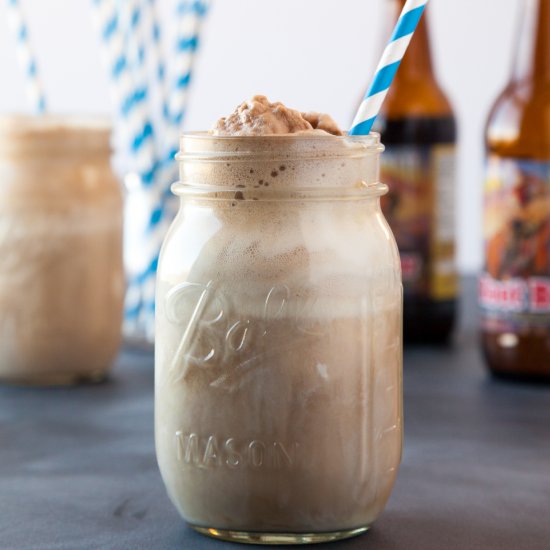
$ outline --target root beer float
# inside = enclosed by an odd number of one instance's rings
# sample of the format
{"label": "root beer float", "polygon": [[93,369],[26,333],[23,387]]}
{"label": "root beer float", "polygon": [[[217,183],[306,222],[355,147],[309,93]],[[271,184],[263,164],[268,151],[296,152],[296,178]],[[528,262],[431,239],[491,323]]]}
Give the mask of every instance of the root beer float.
{"label": "root beer float", "polygon": [[181,138],[180,181],[173,189],[182,199],[180,212],[163,247],[158,275],[156,341],[156,446],[159,465],[169,496],[185,520],[198,531],[226,539],[263,543],[314,542],[344,538],[365,531],[380,513],[389,497],[399,466],[402,440],[401,357],[402,291],[397,247],[378,203],[386,187],[378,182],[378,163],[382,147],[376,134],[359,138],[344,137],[327,115],[303,114],[258,96],[240,106],[231,116],[220,120],[209,134],[187,134]]}
{"label": "root beer float", "polygon": [[119,182],[110,167],[110,126],[100,119],[65,117],[49,115],[38,117],[11,115],[0,118],[0,382],[37,385],[61,385],[104,380],[120,345],[124,290],[124,278],[122,262],[122,219],[123,199]]}

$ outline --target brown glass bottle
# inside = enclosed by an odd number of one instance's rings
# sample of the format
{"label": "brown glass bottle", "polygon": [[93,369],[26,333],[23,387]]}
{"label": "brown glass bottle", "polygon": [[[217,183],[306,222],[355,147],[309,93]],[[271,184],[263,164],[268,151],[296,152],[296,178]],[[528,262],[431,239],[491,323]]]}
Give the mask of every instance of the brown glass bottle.
{"label": "brown glass bottle", "polygon": [[525,0],[516,60],[511,81],[497,100],[489,117],[486,131],[487,169],[484,216],[485,264],[479,287],[482,314],[481,337],[486,363],[494,374],[550,381],[550,0]]}
{"label": "brown glass bottle", "polygon": [[[375,129],[382,134],[382,140],[386,147],[382,162],[381,179],[391,189],[381,205],[395,235],[401,255],[404,289],[404,338],[407,343],[445,343],[451,335],[456,315],[457,279],[455,267],[454,206],[456,124],[452,109],[435,76],[431,55],[427,21],[424,15],[405,55],[378,119]],[[405,0],[391,0],[395,21],[405,4]]]}

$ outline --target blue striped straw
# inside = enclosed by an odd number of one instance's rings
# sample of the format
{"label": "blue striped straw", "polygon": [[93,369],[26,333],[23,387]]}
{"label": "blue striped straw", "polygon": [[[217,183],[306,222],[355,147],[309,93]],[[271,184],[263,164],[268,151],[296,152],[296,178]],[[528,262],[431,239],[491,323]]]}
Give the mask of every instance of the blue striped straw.
{"label": "blue striped straw", "polygon": [[[144,28],[140,6],[137,2],[110,0],[92,0],[95,11],[95,17],[108,67],[112,90],[117,110],[117,125],[127,158],[134,172],[132,182],[139,188],[131,193],[140,193],[140,201],[152,204],[157,203],[156,190],[157,164],[154,140],[154,127],[148,111],[149,93],[145,63],[146,59]],[[157,249],[156,243],[153,247],[144,236],[148,230],[148,222],[137,221],[136,227],[128,225],[131,230],[130,241],[125,235],[126,242],[140,242],[140,251],[131,250],[131,254],[138,254],[139,260],[129,267],[125,311],[125,332],[132,333],[134,328],[141,325],[141,316],[144,308],[142,282],[143,274],[155,268]],[[144,213],[136,213],[138,221]]]}
{"label": "blue striped straw", "polygon": [[[178,0],[176,8],[177,26],[175,36],[175,44],[171,75],[172,79],[167,108],[167,123],[165,135],[165,149],[162,159],[162,166],[170,174],[177,177],[177,169],[175,158],[179,148],[179,138],[187,106],[194,62],[196,57],[196,53],[199,46],[202,23],[209,10],[210,0]],[[169,186],[165,188],[164,202],[172,200]]]}
{"label": "blue striped straw", "polygon": [[157,161],[154,141],[155,137],[154,126],[149,107],[150,102],[146,63],[146,31],[140,3],[136,0],[125,0],[122,4],[124,8],[123,13],[128,19],[123,22],[125,26],[127,50],[130,54],[129,62],[134,85],[133,92],[124,106],[125,109],[123,113],[128,119],[132,131],[130,149],[135,161],[137,171],[141,179],[141,183],[146,187],[150,187],[154,185],[158,165]]}
{"label": "blue striped straw", "polygon": [[369,88],[354,120],[349,135],[368,135],[370,132],[387,94],[424,11],[428,0],[408,0],[401,13],[390,40],[384,52],[377,68],[373,82]]}
{"label": "blue striped straw", "polygon": [[17,56],[24,73],[26,84],[26,92],[32,108],[35,114],[41,114],[45,112],[46,108],[46,100],[39,76],[38,72],[36,59],[32,50],[30,42],[28,29],[22,8],[17,0],[7,0],[9,21],[16,40]]}
{"label": "blue striped straw", "polygon": [[[146,235],[148,242],[147,248],[152,254],[146,268],[135,280],[135,285],[140,287],[142,300],[139,310],[140,317],[144,320],[147,332],[151,333],[154,327],[155,279],[161,243],[177,210],[177,203],[170,191],[170,185],[177,177],[177,165],[174,158],[179,146],[179,136],[186,109],[193,65],[199,43],[199,35],[202,21],[207,13],[208,5],[207,0],[179,0],[176,13],[178,22],[176,32],[175,56],[173,60],[174,73],[167,111],[165,138],[165,151],[161,160],[158,172],[158,201],[151,210]],[[128,295],[136,295],[134,284],[130,284]],[[127,317],[131,310],[127,309]]]}
{"label": "blue striped straw", "polygon": [[161,114],[163,119],[167,120],[169,116],[168,103],[166,96],[166,66],[162,49],[162,33],[157,6],[157,0],[148,0],[150,27],[150,36],[152,43],[152,52],[154,57],[155,67],[155,77],[158,87],[159,94],[161,99]]}
{"label": "blue striped straw", "polygon": [[[175,213],[174,198],[170,193],[170,185],[177,177],[177,168],[174,156],[177,151],[179,132],[187,100],[187,90],[191,75],[191,68],[198,42],[198,18],[204,15],[205,9],[200,0],[188,1],[180,0],[177,5],[176,54],[173,59],[175,73],[174,86],[167,102],[163,104],[163,112],[166,129],[164,136],[165,140],[160,164],[157,173],[157,188],[159,192],[156,204],[152,204],[149,214],[149,222],[144,235],[144,240],[150,253],[148,265],[135,282],[140,287],[142,299],[140,315],[149,334],[154,330],[155,280],[161,244]],[[181,55],[185,51],[186,59]]]}
{"label": "blue striped straw", "polygon": [[177,23],[174,65],[175,76],[173,81],[169,104],[169,113],[170,119],[177,132],[175,143],[176,149],[179,136],[179,131],[185,112],[188,92],[191,80],[193,63],[199,42],[200,27],[208,9],[208,3],[203,0],[179,0],[177,7]]}
{"label": "blue striped straw", "polygon": [[[143,334],[151,340],[154,327],[154,301],[156,273],[161,243],[177,209],[177,200],[169,193],[170,184],[177,179],[177,167],[174,156],[177,151],[180,127],[184,116],[192,64],[197,46],[200,21],[206,13],[206,0],[178,0],[177,8],[178,22],[176,33],[176,54],[173,59],[174,85],[170,91],[170,102],[166,99],[167,92],[165,68],[161,45],[161,29],[158,23],[155,0],[93,0],[103,45],[108,62],[113,90],[118,108],[117,125],[124,130],[124,142],[129,145],[127,152],[136,172],[127,176],[127,182],[137,188],[129,192],[127,204],[133,209],[126,212],[126,239],[128,287],[126,292],[124,330],[129,335]],[[155,69],[155,80],[160,88],[160,98],[163,103],[161,118],[165,128],[159,133],[154,127],[151,112],[151,99],[147,76],[151,64]],[[154,138],[163,139],[156,151]]]}
{"label": "blue striped straw", "polygon": [[[114,0],[94,0],[102,41],[105,49],[114,91],[117,102],[118,113],[123,127],[123,137],[127,146],[127,151],[132,159],[144,185],[148,186],[153,183],[156,165],[154,145],[153,125],[147,114],[148,89],[146,80],[136,78],[134,60],[128,56],[128,36],[124,36],[124,22],[134,27],[139,19],[132,10],[128,10],[127,15],[129,21],[123,21],[119,14]],[[139,62],[143,55],[137,47],[135,54]],[[131,7],[126,1],[123,5]]]}

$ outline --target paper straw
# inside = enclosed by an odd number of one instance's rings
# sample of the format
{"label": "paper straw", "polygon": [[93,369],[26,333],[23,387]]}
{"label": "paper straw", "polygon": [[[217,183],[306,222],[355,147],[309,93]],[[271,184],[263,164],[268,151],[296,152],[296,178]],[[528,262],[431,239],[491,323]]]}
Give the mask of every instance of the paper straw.
{"label": "paper straw", "polygon": [[17,0],[7,0],[9,23],[14,35],[16,41],[17,55],[19,62],[24,73],[26,84],[26,92],[32,108],[35,114],[41,114],[45,112],[46,108],[46,100],[39,76],[36,59],[33,53],[30,42],[28,29],[22,8]]}
{"label": "paper straw", "polygon": [[[125,306],[125,324],[124,329],[127,334],[135,332],[136,327],[140,325],[140,317],[143,307],[142,274],[150,269],[156,253],[148,250],[142,245],[149,222],[148,213],[152,205],[157,203],[155,184],[157,165],[154,138],[154,127],[148,111],[148,79],[145,65],[146,57],[145,41],[141,35],[143,31],[140,7],[134,2],[125,1],[119,6],[115,0],[93,0],[94,12],[110,77],[112,94],[116,103],[117,126],[124,148],[125,156],[131,172],[125,180],[133,189],[127,196],[131,202],[137,194],[139,206],[145,210],[141,218],[137,212],[127,210],[125,234],[125,259],[132,258],[132,262],[125,261],[128,271],[128,287]],[[136,206],[128,201],[127,206]],[[127,244],[141,243],[133,246]]]}
{"label": "paper straw", "polygon": [[[125,307],[124,331],[126,335],[142,335],[151,341],[154,329],[154,310],[155,284],[160,248],[168,228],[177,210],[178,200],[170,194],[170,186],[177,178],[177,166],[174,156],[178,148],[179,134],[185,111],[192,64],[197,46],[200,23],[206,12],[206,1],[179,1],[177,5],[178,22],[176,36],[176,54],[173,59],[173,84],[168,98],[165,68],[161,45],[161,28],[158,21],[155,0],[93,0],[104,51],[111,76],[113,92],[118,111],[117,124],[121,129],[133,171],[124,178],[128,191],[126,202],[125,250],[128,286]],[[161,106],[159,112],[155,111],[154,92],[148,84],[153,73]]]}
{"label": "paper straw", "polygon": [[111,97],[118,115],[115,120],[115,131],[118,137],[117,142],[123,143],[125,160],[128,161],[130,154],[129,145],[131,138],[126,118],[121,116],[124,106],[132,96],[134,92],[129,60],[127,58],[125,41],[120,22],[115,0],[93,0],[93,16],[94,23],[100,37],[101,51],[103,60],[108,72]]}
{"label": "paper straw", "polygon": [[151,48],[154,70],[154,75],[157,85],[157,89],[161,105],[161,119],[167,120],[169,115],[168,103],[166,85],[166,66],[163,53],[162,44],[162,30],[159,18],[156,0],[148,0],[149,33],[151,42]]}
{"label": "paper straw", "polygon": [[[146,75],[140,75],[139,64],[142,60],[143,53],[131,38],[129,29],[124,29],[124,12],[119,13],[116,0],[93,0],[95,20],[100,33],[104,57],[108,67],[112,94],[115,100],[118,118],[117,123],[123,134],[125,151],[133,165],[132,169],[138,173],[144,186],[153,184],[156,165],[153,126],[148,114],[147,102],[148,98],[148,88]],[[139,19],[135,15],[135,11],[128,10],[126,25],[136,26]],[[125,6],[131,7],[130,2],[123,2]]]}
{"label": "paper straw", "polygon": [[354,120],[349,135],[368,135],[380,110],[404,55],[421,18],[428,0],[408,0],[401,13],[390,40],[384,52],[377,68],[373,82],[369,88]]}
{"label": "paper straw", "polygon": [[199,36],[202,22],[207,12],[208,4],[203,0],[180,0],[177,5],[177,14],[178,22],[176,31],[175,54],[173,61],[173,81],[168,104],[165,151],[158,170],[159,187],[164,189],[158,202],[151,211],[148,232],[149,241],[155,253],[151,258],[147,269],[141,275],[139,282],[143,291],[143,309],[148,332],[153,330],[154,318],[155,287],[154,283],[161,245],[167,230],[177,210],[177,202],[170,192],[170,186],[177,177],[177,165],[174,158],[178,150],[180,133],[187,105],[193,65],[199,43]]}
{"label": "paper straw", "polygon": [[183,119],[189,87],[191,80],[193,63],[195,59],[195,54],[198,47],[200,27],[208,7],[205,1],[197,0],[179,0],[177,7],[177,18],[176,37],[173,66],[175,75],[170,96],[169,107],[170,116],[174,124],[179,126]]}
{"label": "paper straw", "polygon": [[[165,183],[159,170],[160,166],[155,157],[156,153],[153,139],[147,145],[147,158],[152,161],[148,167],[152,170],[150,180],[145,180],[150,175],[138,165],[138,172],[145,186],[141,198],[144,217],[136,216],[128,210],[127,223],[127,231],[133,232],[132,238],[137,246],[128,252],[133,256],[141,259],[138,269],[128,274],[128,289],[126,297],[125,322],[125,333],[132,334],[143,332],[147,340],[152,340],[154,329],[154,293],[159,251],[168,226],[162,218],[156,215],[157,205],[160,201]],[[142,10],[142,6],[136,2],[130,2],[125,5],[132,4],[128,40],[128,48],[133,54],[132,67],[137,88],[143,90],[144,94],[136,108],[142,111],[145,123],[151,127],[151,139],[154,138],[153,118],[151,114],[152,101],[149,95],[147,57],[147,47],[149,43],[148,31],[150,27],[150,23]]]}
{"label": "paper straw", "polygon": [[141,183],[146,187],[152,186],[155,182],[157,163],[155,147],[155,135],[153,121],[150,112],[149,84],[146,63],[146,41],[144,24],[140,4],[136,1],[126,0],[122,3],[128,10],[129,20],[125,27],[127,49],[130,53],[130,68],[132,73],[133,87],[133,93],[127,99],[122,113],[128,120],[131,133],[131,139],[130,148],[135,160],[135,168],[141,179]]}
{"label": "paper straw", "polygon": [[178,173],[175,158],[179,148],[179,138],[187,106],[192,75],[192,70],[200,40],[200,34],[203,21],[208,12],[210,4],[209,0],[179,0],[176,7],[176,14],[177,20],[174,50],[175,55],[172,60],[171,75],[172,82],[166,110],[166,116],[167,126],[164,135],[165,140],[163,153],[159,169],[168,183],[165,187],[162,203],[158,205],[158,211],[163,211],[172,200],[170,185],[177,177]]}
{"label": "paper straw", "polygon": [[170,186],[175,180],[177,176],[177,170],[175,166],[174,155],[170,156],[173,149],[173,133],[170,129],[170,120],[168,98],[168,90],[166,78],[166,65],[162,45],[162,29],[158,19],[157,0],[147,0],[144,12],[147,20],[147,35],[149,47],[153,81],[156,85],[152,90],[156,117],[155,118],[156,124],[160,130],[157,133],[157,153],[160,160],[157,173],[157,184],[163,188],[165,195],[169,192]]}
{"label": "paper straw", "polygon": [[[174,56],[172,60],[171,74],[172,80],[167,110],[168,128],[166,134],[166,144],[165,153],[162,160],[162,166],[169,171],[172,177],[177,176],[177,167],[174,158],[179,148],[179,138],[188,102],[193,67],[200,41],[200,34],[203,22],[210,5],[209,0],[179,0],[176,7],[176,16],[177,20],[174,49]],[[170,194],[169,186],[167,186],[165,196]]]}
{"label": "paper straw", "polygon": [[177,7],[177,23],[173,65],[173,80],[171,87],[169,102],[169,117],[172,125],[171,148],[168,152],[169,156],[175,154],[177,150],[179,134],[187,105],[189,91],[192,75],[192,70],[199,44],[199,39],[202,22],[208,10],[207,2],[199,0],[179,0]]}

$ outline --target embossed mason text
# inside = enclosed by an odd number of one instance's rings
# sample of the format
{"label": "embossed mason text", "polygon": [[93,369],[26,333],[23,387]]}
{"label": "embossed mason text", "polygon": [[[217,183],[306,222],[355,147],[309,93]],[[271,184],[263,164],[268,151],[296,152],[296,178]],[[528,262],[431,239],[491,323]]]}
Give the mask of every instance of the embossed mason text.
{"label": "embossed mason text", "polygon": [[230,437],[219,437],[215,435],[208,435],[202,436],[195,433],[186,433],[178,430],[175,434],[176,454],[177,460],[185,465],[200,468],[257,469],[291,469],[298,466],[299,458],[299,443],[283,443],[279,441],[268,441],[256,439],[248,440]]}

